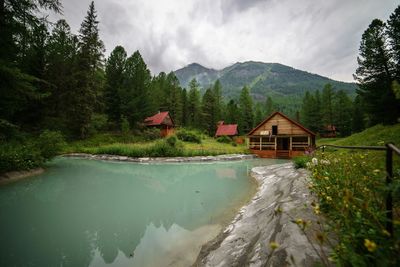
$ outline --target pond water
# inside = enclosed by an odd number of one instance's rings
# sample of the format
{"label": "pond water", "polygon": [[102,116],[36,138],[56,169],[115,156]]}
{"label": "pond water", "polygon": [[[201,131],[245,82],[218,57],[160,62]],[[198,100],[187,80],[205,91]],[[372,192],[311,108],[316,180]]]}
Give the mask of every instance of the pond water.
{"label": "pond water", "polygon": [[57,158],[48,165],[48,169],[44,174],[9,185],[0,187],[0,266],[188,266],[194,261],[202,245],[216,236],[225,224],[231,220],[238,208],[251,198],[256,188],[255,182],[249,178],[250,169],[254,166],[282,163],[284,161],[262,159],[230,162],[163,164],[144,164],[100,161],[71,158]]}

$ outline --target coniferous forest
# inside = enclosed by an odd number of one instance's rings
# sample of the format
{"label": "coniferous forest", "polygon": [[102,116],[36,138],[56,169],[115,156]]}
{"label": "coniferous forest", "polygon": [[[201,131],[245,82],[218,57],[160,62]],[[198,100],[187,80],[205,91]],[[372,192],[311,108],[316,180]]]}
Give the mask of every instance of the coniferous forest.
{"label": "coniferous forest", "polygon": [[[157,75],[151,73],[139,51],[130,54],[121,46],[115,47],[105,59],[105,47],[99,35],[99,23],[94,2],[91,3],[76,35],[64,19],[53,23],[38,15],[41,11],[61,13],[63,8],[60,0],[25,0],[19,1],[1,0],[0,6],[0,139],[2,148],[0,154],[2,164],[1,170],[10,170],[11,155],[26,164],[23,168],[33,167],[53,156],[64,140],[68,141],[87,138],[100,132],[119,132],[128,130],[138,134],[143,128],[143,119],[160,111],[169,111],[177,126],[197,129],[213,137],[218,121],[223,120],[227,123],[238,123],[240,134],[244,135],[275,110],[285,111],[285,107],[277,106],[271,96],[266,96],[266,102],[259,102],[252,99],[250,90],[244,85],[239,98],[225,99],[222,95],[222,85],[218,80],[209,88],[201,89],[197,80],[192,80],[186,88],[182,88],[175,74],[162,72]],[[358,60],[358,67],[354,76],[359,86],[355,97],[329,84],[314,93],[305,93],[301,108],[289,115],[315,132],[322,132],[327,125],[335,125],[340,135],[345,136],[376,124],[395,124],[400,116],[400,5],[394,11],[387,22],[373,20],[362,36]]]}

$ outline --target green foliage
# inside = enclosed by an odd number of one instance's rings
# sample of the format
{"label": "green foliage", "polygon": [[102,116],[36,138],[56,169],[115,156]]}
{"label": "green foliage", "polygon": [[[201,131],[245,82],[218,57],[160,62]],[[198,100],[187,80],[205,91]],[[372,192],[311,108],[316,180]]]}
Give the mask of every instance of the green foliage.
{"label": "green foliage", "polygon": [[[354,153],[336,152],[332,153],[318,154],[312,160],[309,166],[312,176],[312,181],[309,186],[319,200],[319,204],[314,204],[314,209],[317,214],[322,211],[327,223],[325,236],[329,234],[337,237],[338,241],[334,248],[334,254],[333,258],[338,266],[398,266],[399,262],[398,253],[400,228],[394,224],[395,236],[391,238],[385,227],[386,223],[385,202],[386,190],[384,164],[384,153],[370,152]],[[399,198],[395,198],[394,207],[399,207]]]}
{"label": "green foliage", "polygon": [[202,142],[200,134],[194,131],[184,130],[186,129],[181,129],[177,131],[176,135],[180,141],[181,140],[187,142],[191,142],[200,144]]}
{"label": "green foliage", "polygon": [[206,131],[209,136],[211,136],[215,134],[217,122],[216,113],[216,99],[214,94],[212,90],[208,88],[203,96],[202,103],[202,112],[201,114],[202,126]]}
{"label": "green foliage", "polygon": [[166,138],[167,145],[168,144],[173,147],[175,147],[177,144],[178,142],[178,138],[174,135],[172,135]]}
{"label": "green foliage", "polygon": [[144,140],[155,140],[161,138],[161,136],[160,129],[156,128],[147,128],[147,127],[142,130],[141,135],[142,136]]}
{"label": "green foliage", "polygon": [[108,116],[104,114],[102,114],[94,113],[93,115],[92,113],[92,118],[90,124],[89,131],[90,135],[92,135],[99,132],[106,131],[108,128]]}
{"label": "green foliage", "polygon": [[26,170],[42,166],[44,162],[54,157],[61,151],[65,144],[63,137],[59,132],[45,131],[36,138],[32,137],[27,138],[20,141],[15,140],[8,142],[4,142],[0,144],[0,173],[18,170]]}
{"label": "green foliage", "polygon": [[307,163],[310,162],[310,157],[308,156],[299,156],[294,158],[293,157],[293,162],[296,169],[302,168],[306,168],[307,167]]}
{"label": "green foliage", "polygon": [[225,136],[220,136],[217,138],[216,139],[217,142],[222,143],[232,143],[232,139],[230,137],[223,135]]}
{"label": "green foliage", "polygon": [[122,116],[121,121],[121,131],[123,135],[125,135],[129,134],[130,130],[130,126],[129,122],[125,116]]}
{"label": "green foliage", "polygon": [[189,86],[188,101],[187,107],[188,111],[188,119],[187,117],[188,126],[195,128],[200,128],[201,124],[201,110],[200,95],[198,87],[199,86],[196,80],[194,79],[190,82]]}
{"label": "green foliage", "polygon": [[48,160],[54,157],[62,150],[65,145],[64,139],[63,135],[59,132],[55,132],[46,130],[42,133],[39,136],[35,141],[34,145],[35,145],[38,151],[40,151],[41,156],[44,160]]}
{"label": "green foliage", "polygon": [[239,114],[240,118],[239,123],[239,127],[240,133],[245,134],[249,132],[253,129],[254,124],[253,103],[252,98],[251,98],[249,89],[245,86],[242,90],[240,95],[239,102]]}

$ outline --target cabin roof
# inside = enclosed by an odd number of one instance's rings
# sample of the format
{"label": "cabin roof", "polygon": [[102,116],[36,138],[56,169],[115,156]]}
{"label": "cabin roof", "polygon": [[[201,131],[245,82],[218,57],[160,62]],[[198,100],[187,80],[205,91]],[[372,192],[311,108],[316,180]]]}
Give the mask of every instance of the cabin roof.
{"label": "cabin roof", "polygon": [[291,119],[284,114],[278,111],[276,111],[268,117],[263,121],[247,134],[247,135],[251,135],[258,129],[267,122],[271,119],[276,115],[279,115],[283,117],[287,120],[296,125],[311,135],[315,136],[316,134],[299,123]]}
{"label": "cabin roof", "polygon": [[237,127],[239,125],[235,124],[219,124],[215,136],[224,136],[222,135],[231,136],[236,135],[238,134]]}
{"label": "cabin roof", "polygon": [[[162,125],[165,119],[169,116],[169,112],[160,112],[152,116],[145,119],[144,121],[147,126],[153,126]],[[173,121],[171,117],[170,117],[171,120],[173,124]]]}

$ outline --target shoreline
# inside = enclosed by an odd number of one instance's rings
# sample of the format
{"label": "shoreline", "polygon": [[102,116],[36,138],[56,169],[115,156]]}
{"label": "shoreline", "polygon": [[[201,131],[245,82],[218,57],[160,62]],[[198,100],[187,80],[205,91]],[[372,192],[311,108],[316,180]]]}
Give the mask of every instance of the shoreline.
{"label": "shoreline", "polygon": [[0,186],[1,186],[13,183],[21,180],[24,179],[36,176],[40,174],[44,173],[45,169],[40,167],[41,168],[30,169],[32,170],[14,171],[8,172],[0,175]]}
{"label": "shoreline", "polygon": [[[312,266],[320,262],[319,253],[329,254],[330,249],[317,243],[315,237],[318,230],[316,225],[319,219],[313,212],[311,205],[313,198],[310,193],[307,186],[308,173],[305,169],[296,170],[292,163],[286,163],[268,166],[251,168],[252,177],[259,183],[257,191],[249,203],[242,207],[228,226],[219,233],[217,237],[205,244],[202,248],[193,266]],[[313,223],[305,235],[292,220],[298,218]],[[272,249],[270,245],[271,241],[279,244],[276,249]],[[281,208],[284,212],[275,212]],[[319,251],[314,250],[316,246]]]}
{"label": "shoreline", "polygon": [[253,154],[226,154],[214,156],[204,156],[182,157],[139,157],[141,158],[134,157],[124,156],[105,154],[98,154],[76,153],[70,153],[68,154],[59,155],[62,157],[70,157],[88,159],[94,160],[115,161],[127,162],[144,163],[174,163],[197,162],[211,162],[226,161],[245,160],[259,158]]}

